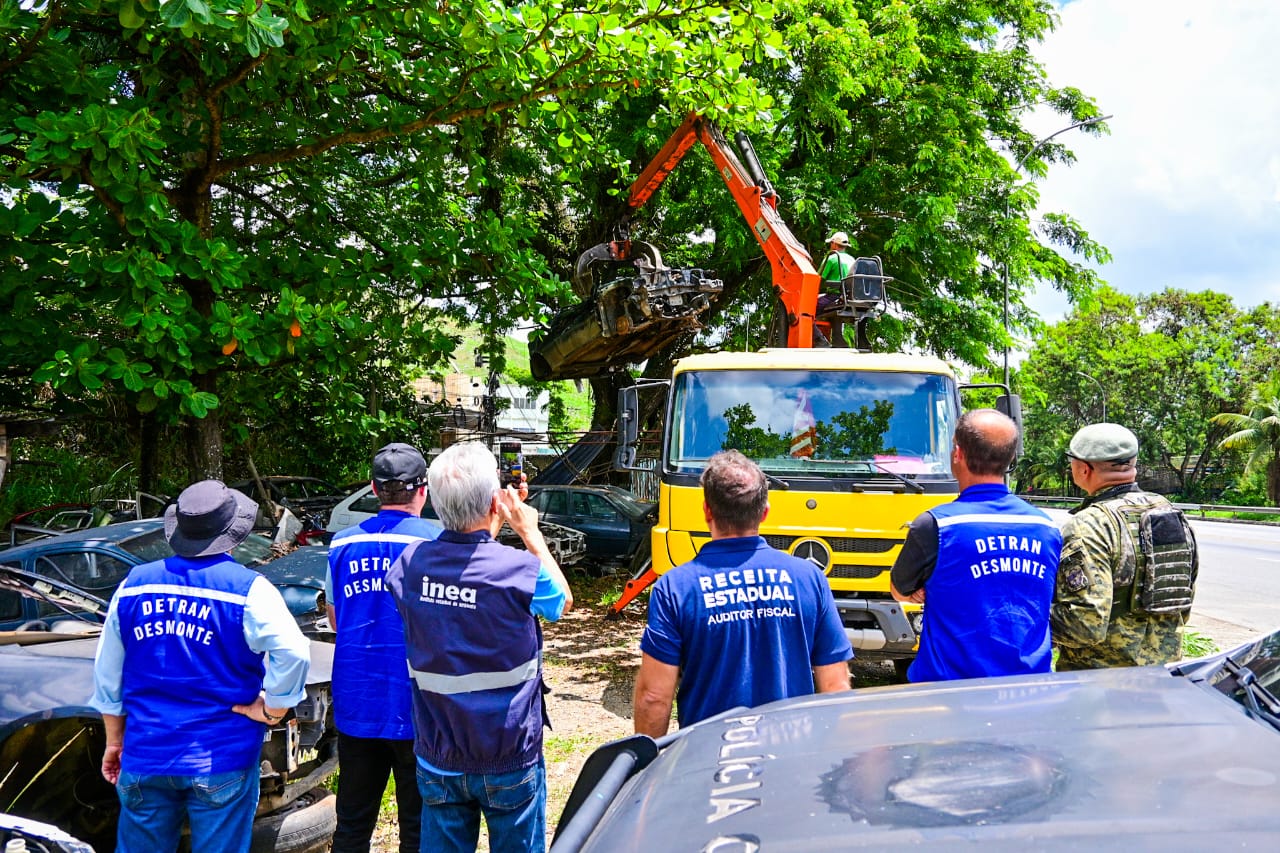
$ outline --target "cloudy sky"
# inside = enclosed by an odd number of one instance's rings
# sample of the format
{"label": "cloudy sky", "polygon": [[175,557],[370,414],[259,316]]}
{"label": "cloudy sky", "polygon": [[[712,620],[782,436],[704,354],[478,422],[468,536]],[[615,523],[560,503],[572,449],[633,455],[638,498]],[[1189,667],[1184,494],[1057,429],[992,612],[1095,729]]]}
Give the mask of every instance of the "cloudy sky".
{"label": "cloudy sky", "polygon": [[[1074,167],[1055,165],[1041,187],[1041,210],[1069,211],[1114,257],[1099,272],[1115,289],[1136,294],[1172,288],[1229,292],[1239,307],[1280,301],[1280,2],[1269,0],[1071,0],[1062,4],[1058,29],[1036,50],[1054,85],[1077,87],[1095,99],[1104,114],[1111,113],[1110,134],[1096,138],[1076,130],[1059,137],[1079,158]],[[1065,298],[1044,286],[1031,303],[1047,322],[1059,320],[1067,309]],[[1027,119],[1031,131],[1045,137],[1064,126],[1061,117],[1047,115]]]}

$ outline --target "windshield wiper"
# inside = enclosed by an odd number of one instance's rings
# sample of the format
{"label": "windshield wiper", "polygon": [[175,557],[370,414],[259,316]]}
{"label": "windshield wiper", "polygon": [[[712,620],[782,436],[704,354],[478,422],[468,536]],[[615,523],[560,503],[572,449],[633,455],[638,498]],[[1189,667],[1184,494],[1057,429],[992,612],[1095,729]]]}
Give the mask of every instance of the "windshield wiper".
{"label": "windshield wiper", "polygon": [[1258,681],[1255,673],[1250,669],[1239,664],[1230,657],[1225,657],[1223,663],[1224,668],[1234,677],[1239,688],[1244,691],[1250,710],[1275,728],[1280,729],[1280,700]]}
{"label": "windshield wiper", "polygon": [[873,466],[878,471],[892,477],[902,483],[910,490],[918,494],[923,494],[925,490],[923,486],[916,482],[888,468],[881,463],[875,460],[860,460],[861,463],[869,466]]}
{"label": "windshield wiper", "polygon": [[768,472],[761,470],[770,486],[772,486],[780,490],[789,490],[789,483],[786,481],[768,473]]}

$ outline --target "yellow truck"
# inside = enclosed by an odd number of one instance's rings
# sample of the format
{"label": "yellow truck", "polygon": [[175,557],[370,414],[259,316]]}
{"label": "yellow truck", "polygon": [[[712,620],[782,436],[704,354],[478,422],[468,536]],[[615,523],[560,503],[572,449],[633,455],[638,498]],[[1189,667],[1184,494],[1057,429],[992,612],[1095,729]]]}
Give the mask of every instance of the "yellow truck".
{"label": "yellow truck", "polygon": [[[845,348],[778,348],[751,353],[725,352],[692,356],[676,362],[670,382],[656,471],[659,481],[658,518],[652,533],[652,567],[629,583],[618,610],[660,574],[691,559],[709,539],[698,479],[709,456],[723,449],[738,449],[758,463],[770,480],[770,509],[760,532],[772,546],[820,565],[830,581],[844,624],[859,657],[889,659],[904,668],[917,649],[922,617],[920,607],[893,601],[888,575],[912,520],[923,511],[956,497],[958,485],[950,470],[952,435],[960,410],[959,387],[949,366],[931,356],[869,353]],[[635,466],[640,385],[620,391],[618,468]]]}

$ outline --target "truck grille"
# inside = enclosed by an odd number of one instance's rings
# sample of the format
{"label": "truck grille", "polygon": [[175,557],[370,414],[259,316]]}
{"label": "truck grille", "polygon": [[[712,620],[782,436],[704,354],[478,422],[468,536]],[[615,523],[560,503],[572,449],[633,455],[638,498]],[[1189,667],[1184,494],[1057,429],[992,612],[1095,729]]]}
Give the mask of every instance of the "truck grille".
{"label": "truck grille", "polygon": [[835,552],[842,553],[886,553],[901,543],[900,540],[873,538],[837,537],[826,540]]}
{"label": "truck grille", "polygon": [[[900,540],[876,538],[837,537],[823,539],[835,553],[886,553],[901,544]],[[776,549],[789,552],[794,543],[799,537],[780,535],[765,535],[764,537],[770,546]]]}
{"label": "truck grille", "polygon": [[834,565],[828,573],[828,578],[851,579],[872,579],[877,577],[881,574],[889,571],[889,567],[885,566]]}

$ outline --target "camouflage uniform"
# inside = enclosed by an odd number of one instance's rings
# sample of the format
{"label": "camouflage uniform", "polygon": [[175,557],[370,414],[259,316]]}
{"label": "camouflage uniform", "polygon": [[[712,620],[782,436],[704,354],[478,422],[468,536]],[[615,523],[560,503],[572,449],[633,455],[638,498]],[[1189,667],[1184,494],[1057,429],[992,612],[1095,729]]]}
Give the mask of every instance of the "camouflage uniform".
{"label": "camouflage uniform", "polygon": [[1053,641],[1060,649],[1057,671],[1160,664],[1181,659],[1181,640],[1179,629],[1185,624],[1185,614],[1142,614],[1130,612],[1126,606],[1113,607],[1114,577],[1122,584],[1132,584],[1136,561],[1132,535],[1105,505],[1133,504],[1147,505],[1166,501],[1162,496],[1143,492],[1135,483],[1113,486],[1085,499],[1063,527],[1063,545],[1051,618]]}

